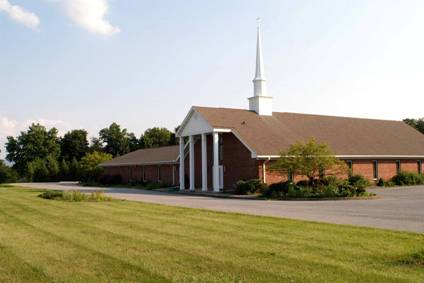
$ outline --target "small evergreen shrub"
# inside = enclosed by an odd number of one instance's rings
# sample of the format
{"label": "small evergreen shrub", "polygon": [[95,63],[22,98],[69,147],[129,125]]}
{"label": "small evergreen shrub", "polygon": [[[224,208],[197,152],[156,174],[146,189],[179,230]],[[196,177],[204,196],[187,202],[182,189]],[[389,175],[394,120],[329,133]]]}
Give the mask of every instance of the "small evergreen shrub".
{"label": "small evergreen shrub", "polygon": [[355,175],[350,176],[348,180],[349,184],[350,184],[358,188],[364,189],[369,186],[371,185],[369,181],[363,176],[359,174],[355,174]]}
{"label": "small evergreen shrub", "polygon": [[419,185],[424,184],[424,175],[416,173],[401,171],[403,172],[400,172],[391,179],[391,180],[394,184],[398,186],[411,185]]}
{"label": "small evergreen shrub", "polygon": [[282,198],[288,194],[289,188],[290,186],[294,186],[295,185],[291,182],[288,181],[284,182],[274,183],[270,185],[269,185],[268,189],[264,190],[264,191],[262,195],[267,198],[271,198],[278,199]]}
{"label": "small evergreen shrub", "polygon": [[38,196],[45,199],[54,199],[52,200],[62,199],[63,195],[63,192],[61,191],[57,191],[53,190],[55,191],[48,191],[44,192]]}
{"label": "small evergreen shrub", "polygon": [[245,180],[240,180],[236,183],[235,188],[235,193],[241,195],[251,194],[258,193],[262,193],[266,191],[267,190],[267,186],[261,180],[257,179],[250,179],[252,180],[243,181]]}
{"label": "small evergreen shrub", "polygon": [[383,179],[381,178],[380,177],[376,185],[380,187],[386,186],[385,185],[385,183]]}

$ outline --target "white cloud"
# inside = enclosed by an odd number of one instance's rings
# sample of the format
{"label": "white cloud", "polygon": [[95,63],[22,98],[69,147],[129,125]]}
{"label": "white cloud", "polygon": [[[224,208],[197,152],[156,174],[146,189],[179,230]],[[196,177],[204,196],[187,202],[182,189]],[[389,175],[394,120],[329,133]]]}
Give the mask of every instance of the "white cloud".
{"label": "white cloud", "polygon": [[10,18],[32,29],[37,29],[40,23],[40,21],[39,17],[35,14],[17,5],[13,5],[7,0],[0,0],[0,11],[3,11],[8,14]]}
{"label": "white cloud", "polygon": [[120,32],[119,27],[112,25],[106,18],[107,12],[108,14],[109,5],[107,0],[63,0],[66,12],[71,19],[73,21],[78,25],[83,28],[93,33],[99,34],[105,36],[110,36]]}

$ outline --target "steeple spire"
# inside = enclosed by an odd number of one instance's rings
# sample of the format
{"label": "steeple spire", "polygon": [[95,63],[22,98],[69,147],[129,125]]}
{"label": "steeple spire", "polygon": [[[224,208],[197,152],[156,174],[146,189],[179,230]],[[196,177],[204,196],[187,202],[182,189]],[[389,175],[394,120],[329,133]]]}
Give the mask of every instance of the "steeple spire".
{"label": "steeple spire", "polygon": [[256,61],[256,71],[254,81],[257,80],[264,80],[266,81],[264,70],[264,66],[262,53],[261,38],[260,22],[260,18],[258,18],[257,21],[257,32]]}
{"label": "steeple spire", "polygon": [[265,75],[264,64],[262,52],[261,32],[260,23],[260,18],[257,18],[257,34],[256,57],[256,69],[255,76],[253,80],[254,88],[254,96],[249,98],[249,109],[255,112],[260,115],[272,115],[272,97],[267,96],[266,80]]}

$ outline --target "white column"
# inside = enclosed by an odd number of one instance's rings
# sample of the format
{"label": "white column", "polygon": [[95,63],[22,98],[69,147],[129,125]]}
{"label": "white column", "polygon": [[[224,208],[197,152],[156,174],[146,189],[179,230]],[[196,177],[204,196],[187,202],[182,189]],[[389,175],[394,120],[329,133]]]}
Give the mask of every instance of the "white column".
{"label": "white column", "polygon": [[184,153],[184,138],[182,137],[180,137],[179,145],[180,147],[180,163],[179,172],[180,186],[180,190],[184,190],[185,188],[185,177],[184,160],[185,160]]}
{"label": "white column", "polygon": [[194,148],[194,137],[192,134],[189,138],[189,160],[190,186],[190,191],[195,191],[195,166],[194,161],[195,163]]}
{"label": "white column", "polygon": [[218,133],[214,132],[213,135],[213,188],[214,192],[219,192],[220,188],[219,187],[219,137]]}
{"label": "white column", "polygon": [[203,133],[201,136],[202,155],[202,191],[207,191],[208,187],[207,189],[207,141],[206,134]]}

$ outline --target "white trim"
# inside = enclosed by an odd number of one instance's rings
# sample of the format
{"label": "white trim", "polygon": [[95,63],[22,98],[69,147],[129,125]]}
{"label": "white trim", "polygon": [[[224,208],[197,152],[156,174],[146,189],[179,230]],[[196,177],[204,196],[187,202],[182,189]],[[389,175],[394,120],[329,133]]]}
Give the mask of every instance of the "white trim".
{"label": "white trim", "polygon": [[213,128],[213,132],[218,132],[225,133],[232,132],[232,130],[228,128]]}
{"label": "white trim", "polygon": [[202,166],[201,164],[202,174],[202,191],[207,191],[208,187],[207,186],[207,137],[205,133],[201,135],[201,158]]}

